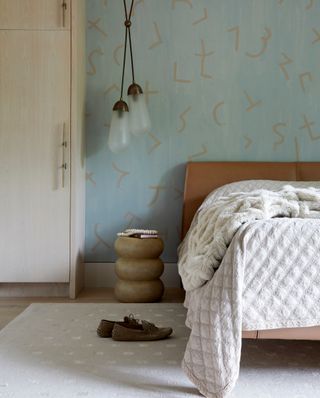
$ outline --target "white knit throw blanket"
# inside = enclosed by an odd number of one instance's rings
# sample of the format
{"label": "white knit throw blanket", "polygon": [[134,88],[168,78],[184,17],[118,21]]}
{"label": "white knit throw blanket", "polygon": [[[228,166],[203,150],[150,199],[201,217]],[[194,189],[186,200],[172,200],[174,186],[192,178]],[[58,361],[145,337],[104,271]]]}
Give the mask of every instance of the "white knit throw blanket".
{"label": "white knit throw blanket", "polygon": [[178,266],[183,285],[186,291],[192,290],[201,286],[212,278],[222,259],[234,235],[242,225],[251,221],[268,219],[277,217],[300,218],[320,218],[320,190],[313,188],[297,188],[287,185],[277,192],[262,189],[249,192],[241,192],[218,198],[215,202],[208,207],[200,208],[185,239],[179,248],[179,257]]}

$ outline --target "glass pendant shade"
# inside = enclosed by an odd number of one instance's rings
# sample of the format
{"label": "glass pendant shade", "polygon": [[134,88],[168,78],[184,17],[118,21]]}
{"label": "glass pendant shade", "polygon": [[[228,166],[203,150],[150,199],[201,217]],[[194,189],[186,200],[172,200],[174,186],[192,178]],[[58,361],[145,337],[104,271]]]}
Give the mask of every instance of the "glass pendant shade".
{"label": "glass pendant shade", "polygon": [[130,139],[129,116],[128,108],[127,104],[123,101],[119,101],[114,105],[113,109],[108,140],[108,145],[110,150],[115,153],[119,153],[123,151],[128,147],[130,143]]}
{"label": "glass pendant shade", "polygon": [[150,117],[148,111],[146,104],[145,97],[142,91],[141,87],[136,84],[132,84],[128,89],[129,116],[130,131],[133,135],[138,136],[150,131],[151,127]]}

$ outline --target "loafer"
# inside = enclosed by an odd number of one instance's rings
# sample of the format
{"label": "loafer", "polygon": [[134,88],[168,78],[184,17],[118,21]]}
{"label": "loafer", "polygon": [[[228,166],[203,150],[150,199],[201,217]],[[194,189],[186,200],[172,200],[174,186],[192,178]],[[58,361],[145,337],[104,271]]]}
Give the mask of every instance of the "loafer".
{"label": "loafer", "polygon": [[112,333],[112,339],[118,341],[148,341],[159,340],[164,339],[170,336],[173,330],[169,327],[163,328],[158,328],[153,324],[146,321],[142,320],[140,324],[141,328],[133,328],[129,326],[122,324],[116,323],[113,328]]}
{"label": "loafer", "polygon": [[142,325],[137,322],[139,321],[135,319],[131,313],[129,316],[125,316],[123,321],[114,321],[102,319],[99,324],[98,328],[97,329],[97,333],[99,337],[106,338],[112,337],[112,331],[116,323],[117,324],[122,325],[125,327],[136,329],[142,329]]}

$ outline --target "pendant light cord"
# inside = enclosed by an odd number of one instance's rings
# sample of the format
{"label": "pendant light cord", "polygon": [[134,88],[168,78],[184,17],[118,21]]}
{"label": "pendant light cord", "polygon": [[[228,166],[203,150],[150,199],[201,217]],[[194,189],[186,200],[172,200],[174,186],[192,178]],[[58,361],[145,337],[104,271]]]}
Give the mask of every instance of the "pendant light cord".
{"label": "pendant light cord", "polygon": [[123,60],[122,73],[121,85],[121,89],[120,100],[124,99],[123,98],[123,94],[124,78],[125,73],[126,57],[127,44],[127,40],[128,32],[126,27],[125,32],[124,50]]}
{"label": "pendant light cord", "polygon": [[128,36],[129,38],[129,46],[131,62],[132,80],[133,84],[135,82],[134,71],[133,57],[132,44],[130,26],[131,28],[131,18],[133,9],[134,1],[134,0],[131,1],[131,4],[129,14],[128,13],[127,9],[126,0],[123,0],[126,21],[125,19],[125,28],[126,26],[125,33],[124,48],[123,61],[122,70],[121,89],[120,100],[124,99],[123,98],[123,94],[124,80],[125,72],[126,60],[127,46]]}
{"label": "pendant light cord", "polygon": [[133,10],[134,2],[134,0],[131,1],[130,11],[129,12],[129,16],[128,13],[126,4],[126,0],[123,0],[125,12],[126,21],[128,22],[126,25],[126,29],[128,32],[129,42],[129,46],[131,63],[132,79],[132,83],[135,83],[134,67],[133,58],[132,42],[131,35],[131,18]]}
{"label": "pendant light cord", "polygon": [[[129,26],[128,30],[129,42],[130,53],[131,63],[132,79],[132,83],[135,83],[134,67],[133,58],[132,42],[131,35],[131,30]],[[129,20],[131,20],[131,17],[133,8],[134,0],[132,0],[129,16]]]}

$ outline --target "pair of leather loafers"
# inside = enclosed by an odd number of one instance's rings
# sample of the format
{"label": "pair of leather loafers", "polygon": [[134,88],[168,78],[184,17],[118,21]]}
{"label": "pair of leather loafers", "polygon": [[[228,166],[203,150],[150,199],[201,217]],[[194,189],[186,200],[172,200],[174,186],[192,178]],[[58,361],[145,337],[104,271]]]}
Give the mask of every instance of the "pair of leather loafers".
{"label": "pair of leather loafers", "polygon": [[105,338],[112,337],[113,340],[122,341],[146,341],[159,340],[164,339],[170,336],[172,332],[172,328],[169,327],[165,328],[158,328],[153,324],[144,320],[140,322],[131,315],[124,317],[124,320],[119,322],[102,319],[97,329],[97,333],[100,337]]}

